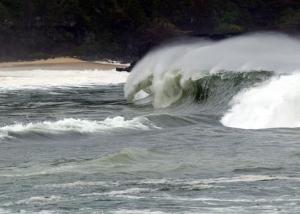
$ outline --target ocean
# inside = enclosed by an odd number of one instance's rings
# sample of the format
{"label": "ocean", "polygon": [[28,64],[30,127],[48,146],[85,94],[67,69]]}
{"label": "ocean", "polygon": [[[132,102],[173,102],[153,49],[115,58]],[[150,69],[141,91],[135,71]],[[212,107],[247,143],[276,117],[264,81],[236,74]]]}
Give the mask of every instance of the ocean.
{"label": "ocean", "polygon": [[196,40],[170,44],[156,49],[149,53],[135,66],[130,74],[113,70],[50,70],[44,69],[0,70],[0,214],[18,213],[23,214],[71,214],[107,213],[130,214],[205,213],[209,214],[300,213],[300,72],[300,40],[281,34],[261,33],[247,35],[216,42]]}

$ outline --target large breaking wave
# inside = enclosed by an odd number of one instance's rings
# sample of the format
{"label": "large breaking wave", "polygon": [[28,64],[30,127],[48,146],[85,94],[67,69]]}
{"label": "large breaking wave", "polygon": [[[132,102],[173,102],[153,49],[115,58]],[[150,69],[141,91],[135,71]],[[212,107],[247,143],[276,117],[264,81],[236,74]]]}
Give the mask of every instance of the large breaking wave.
{"label": "large breaking wave", "polygon": [[232,38],[217,42],[207,41],[195,41],[184,44],[174,44],[154,50],[144,57],[134,68],[125,85],[125,95],[128,100],[136,104],[151,104],[156,108],[164,108],[191,100],[200,102],[199,109],[203,103],[210,105],[208,109],[217,109],[216,113],[220,116],[220,122],[224,125],[229,127],[251,129],[286,127],[300,127],[300,88],[297,84],[300,79],[298,72],[300,68],[300,40],[283,34],[267,33],[259,33]]}

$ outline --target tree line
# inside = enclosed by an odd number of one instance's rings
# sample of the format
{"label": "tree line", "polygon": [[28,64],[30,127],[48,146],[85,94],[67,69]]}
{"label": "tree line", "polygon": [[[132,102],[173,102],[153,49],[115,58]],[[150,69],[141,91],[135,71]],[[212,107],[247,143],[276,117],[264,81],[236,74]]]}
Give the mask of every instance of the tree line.
{"label": "tree line", "polygon": [[300,0],[294,0],[171,0],[48,0],[0,0],[0,60],[10,60],[30,58],[39,58],[52,56],[67,55],[83,57],[137,57],[143,54],[150,48],[167,39],[184,36],[205,36],[213,38],[219,38],[247,32],[265,30],[272,30],[296,33],[300,28]]}

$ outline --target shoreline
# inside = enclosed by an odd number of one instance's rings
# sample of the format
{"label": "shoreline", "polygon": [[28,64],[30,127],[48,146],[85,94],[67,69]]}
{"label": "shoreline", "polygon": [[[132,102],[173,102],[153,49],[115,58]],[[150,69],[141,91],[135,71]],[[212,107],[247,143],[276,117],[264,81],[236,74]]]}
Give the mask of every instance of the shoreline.
{"label": "shoreline", "polygon": [[0,71],[15,70],[22,70],[43,69],[56,70],[60,69],[67,70],[75,70],[90,69],[97,70],[95,69],[104,70],[111,70],[119,68],[124,68],[128,67],[128,64],[124,64],[112,62],[100,61],[92,62],[94,61],[85,61],[80,59],[69,57],[59,57],[57,58],[53,58],[42,60],[23,61],[7,62],[0,62]]}

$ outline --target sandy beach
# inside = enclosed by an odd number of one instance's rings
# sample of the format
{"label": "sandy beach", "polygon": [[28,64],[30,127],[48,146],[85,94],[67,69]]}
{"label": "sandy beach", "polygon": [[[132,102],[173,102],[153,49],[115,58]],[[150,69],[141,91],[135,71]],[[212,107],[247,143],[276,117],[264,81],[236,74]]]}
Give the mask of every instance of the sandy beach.
{"label": "sandy beach", "polygon": [[117,68],[123,68],[128,66],[126,65],[116,63],[106,62],[95,62],[85,61],[80,59],[68,57],[61,57],[59,58],[55,58],[43,60],[28,61],[12,62],[4,62],[0,63],[0,70],[23,70],[42,69],[55,70],[59,69],[68,70],[79,70],[86,69],[111,70]]}

